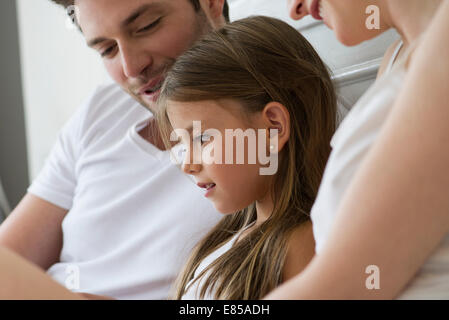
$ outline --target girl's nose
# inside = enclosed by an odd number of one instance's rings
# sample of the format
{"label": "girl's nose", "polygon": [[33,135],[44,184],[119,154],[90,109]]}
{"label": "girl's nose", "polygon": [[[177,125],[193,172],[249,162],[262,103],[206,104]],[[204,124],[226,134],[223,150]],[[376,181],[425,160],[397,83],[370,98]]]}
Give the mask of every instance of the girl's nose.
{"label": "girl's nose", "polygon": [[201,170],[201,164],[193,164],[184,162],[182,166],[182,168],[183,172],[190,175],[194,175],[200,172]]}
{"label": "girl's nose", "polygon": [[188,149],[185,154],[184,160],[182,165],[182,169],[184,173],[191,175],[194,175],[200,172],[202,167],[202,165],[194,161],[192,154]]}

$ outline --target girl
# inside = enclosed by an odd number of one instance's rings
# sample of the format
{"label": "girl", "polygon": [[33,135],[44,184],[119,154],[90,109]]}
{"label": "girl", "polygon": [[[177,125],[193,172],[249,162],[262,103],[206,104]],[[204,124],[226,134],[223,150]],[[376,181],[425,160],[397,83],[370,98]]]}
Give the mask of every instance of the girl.
{"label": "girl", "polygon": [[333,150],[329,159],[317,199],[312,210],[317,255],[304,272],[276,290],[268,297],[275,299],[295,298],[362,299],[369,298],[448,299],[449,271],[448,256],[449,242],[449,205],[447,194],[449,187],[449,174],[447,168],[449,157],[447,146],[449,139],[447,97],[447,82],[449,78],[449,25],[447,21],[449,3],[436,0],[376,0],[382,18],[380,30],[369,30],[364,27],[366,8],[371,1],[351,0],[343,1],[339,0],[303,1],[290,1],[293,17],[300,18],[306,13],[325,21],[342,43],[353,45],[373,37],[390,28],[396,28],[410,47],[396,63],[360,100],[340,126],[332,141]]}
{"label": "girl", "polygon": [[[336,98],[328,70],[310,44],[294,29],[284,22],[269,17],[253,17],[235,22],[205,37],[179,58],[168,74],[159,99],[159,121],[167,144],[172,129],[191,131],[195,121],[199,122],[203,131],[181,136],[180,141],[187,146],[182,170],[194,177],[218,210],[226,215],[221,221],[196,247],[179,278],[174,298],[181,299],[259,299],[280,284],[298,273],[307,265],[314,253],[314,243],[309,216],[330,150],[329,142],[336,126]],[[224,162],[225,152],[232,150],[235,155],[235,138],[230,148],[229,141],[216,142],[219,137],[226,137],[226,130],[261,133],[256,137],[271,147],[257,146],[257,155],[262,150],[278,157],[278,170],[272,175],[260,175],[261,169],[267,166],[260,162],[236,164],[236,156],[231,163]],[[194,160],[205,158],[196,142],[205,150],[213,143],[214,163]],[[252,157],[249,149],[255,143],[245,142],[245,159]],[[276,137],[261,134],[276,129]],[[214,131],[213,137],[206,133]]]}

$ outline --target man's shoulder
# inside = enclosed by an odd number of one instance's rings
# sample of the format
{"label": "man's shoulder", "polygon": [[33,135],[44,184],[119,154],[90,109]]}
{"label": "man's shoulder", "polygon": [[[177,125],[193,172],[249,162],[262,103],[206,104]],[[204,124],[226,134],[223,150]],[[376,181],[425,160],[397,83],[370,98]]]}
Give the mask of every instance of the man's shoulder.
{"label": "man's shoulder", "polygon": [[93,91],[79,108],[66,126],[65,133],[71,136],[84,147],[103,137],[106,134],[110,136],[115,135],[120,136],[130,128],[137,122],[151,115],[146,109],[135,100],[118,85],[114,83],[101,84]]}
{"label": "man's shoulder", "polygon": [[104,124],[110,126],[115,123],[125,121],[129,121],[133,122],[146,116],[150,113],[118,85],[114,83],[106,83],[98,86],[90,95],[79,109],[79,117],[78,121],[81,121],[81,131],[86,132],[90,128],[100,126]]}
{"label": "man's shoulder", "polygon": [[96,117],[104,113],[110,114],[116,112],[120,113],[124,110],[142,109],[142,106],[127,93],[118,85],[114,83],[107,83],[98,86],[85,101],[82,111],[89,115]]}

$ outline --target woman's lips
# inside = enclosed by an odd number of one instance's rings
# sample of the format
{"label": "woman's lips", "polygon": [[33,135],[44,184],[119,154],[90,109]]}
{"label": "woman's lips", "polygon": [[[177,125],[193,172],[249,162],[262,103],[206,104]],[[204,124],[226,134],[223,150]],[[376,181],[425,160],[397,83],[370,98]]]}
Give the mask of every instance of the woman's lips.
{"label": "woman's lips", "polygon": [[317,20],[323,20],[319,12],[320,11],[319,8],[321,0],[316,0],[312,2],[310,10],[310,13],[313,18]]}

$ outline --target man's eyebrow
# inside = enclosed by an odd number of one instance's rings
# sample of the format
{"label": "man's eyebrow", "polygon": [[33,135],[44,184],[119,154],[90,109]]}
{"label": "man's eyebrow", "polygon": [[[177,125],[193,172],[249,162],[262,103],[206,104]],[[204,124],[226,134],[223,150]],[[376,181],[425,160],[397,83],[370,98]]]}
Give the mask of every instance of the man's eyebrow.
{"label": "man's eyebrow", "polygon": [[103,37],[99,37],[92,40],[89,40],[87,43],[88,46],[91,47],[92,47],[107,40],[107,39]]}
{"label": "man's eyebrow", "polygon": [[[121,28],[123,28],[127,26],[133,22],[141,15],[145,12],[149,10],[154,10],[161,7],[160,3],[152,3],[150,4],[145,4],[139,7],[130,14],[128,18],[127,18],[120,24]],[[103,37],[98,37],[88,41],[87,44],[90,48],[98,44],[107,40],[109,40],[107,38]]]}
{"label": "man's eyebrow", "polygon": [[139,7],[132,13],[131,13],[129,17],[124,20],[121,24],[121,27],[125,27],[127,26],[136,20],[140,15],[149,10],[154,10],[161,7],[160,3],[151,3],[149,4],[145,4]]}

